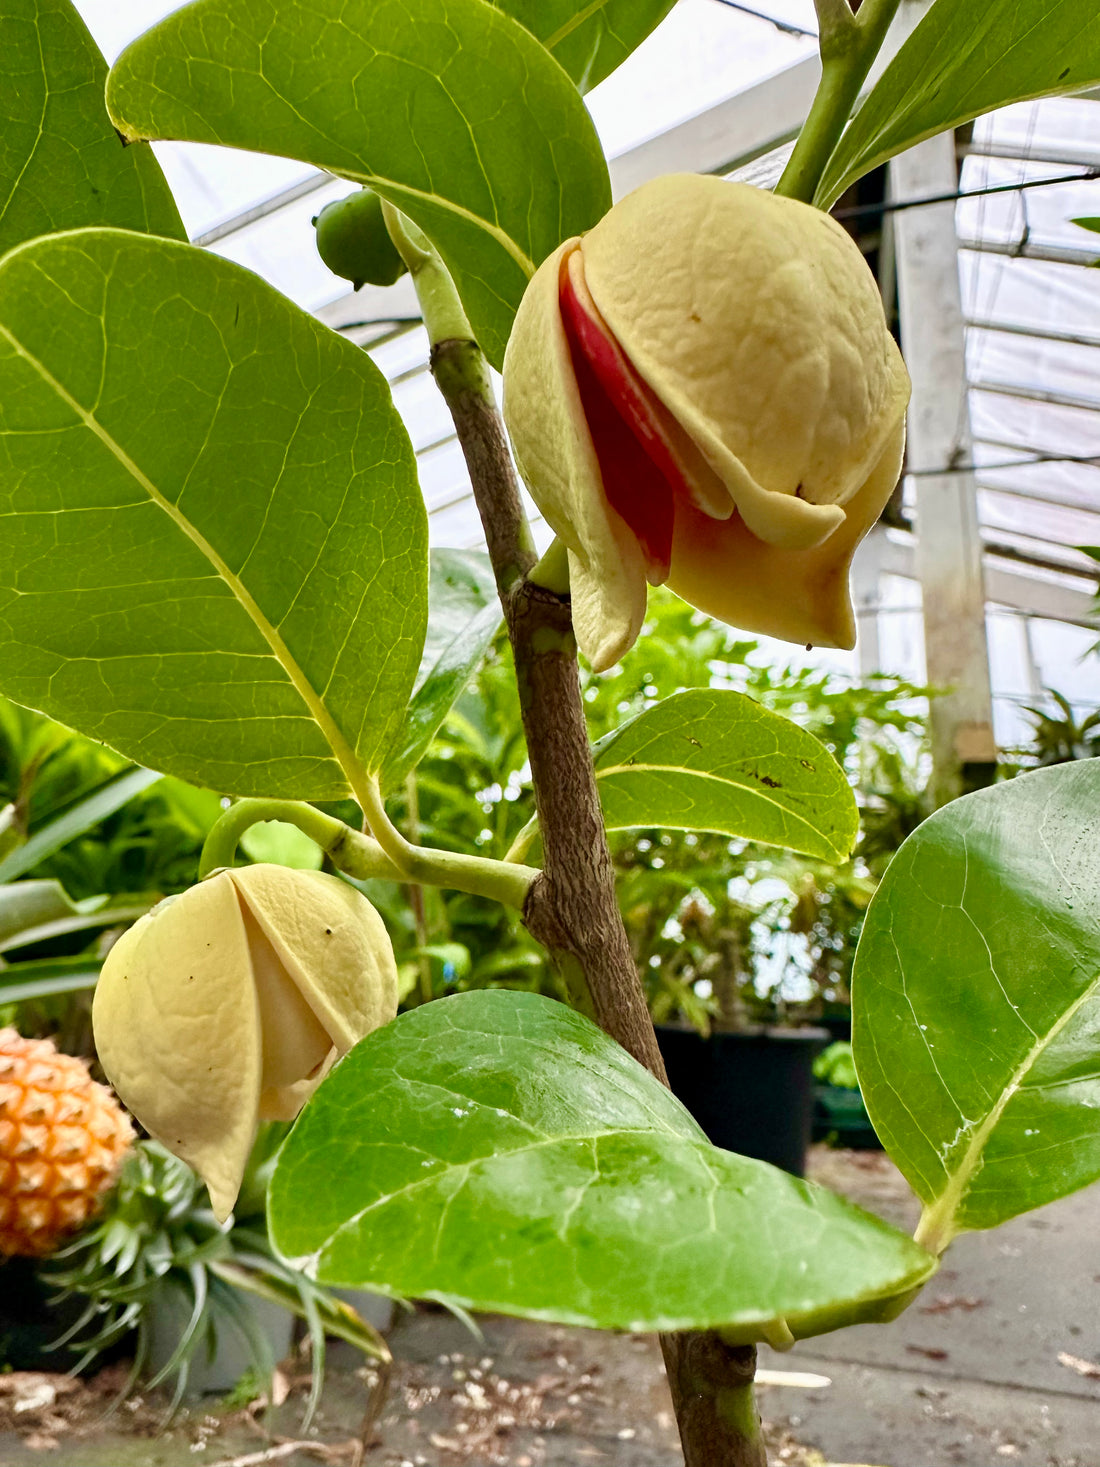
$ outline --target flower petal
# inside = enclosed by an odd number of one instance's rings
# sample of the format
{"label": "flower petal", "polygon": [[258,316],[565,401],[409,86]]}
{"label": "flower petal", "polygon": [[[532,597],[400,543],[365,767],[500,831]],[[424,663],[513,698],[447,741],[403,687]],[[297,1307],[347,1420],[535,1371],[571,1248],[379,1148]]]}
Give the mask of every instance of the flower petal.
{"label": "flower petal", "polygon": [[594,445],[586,423],[561,317],[559,294],[560,261],[579,241],[567,241],[540,266],[523,296],[506,354],[504,369],[504,412],[519,472],[529,486],[536,485],[538,503],[545,520],[568,548],[573,622],[578,645],[596,671],[612,666],[634,643],[644,621],[647,591],[645,562],[636,537],[607,501]]}
{"label": "flower petal", "polygon": [[[345,881],[325,873],[298,871],[268,863],[233,869],[228,874],[303,1002],[340,1054],[351,1048],[361,1037],[395,1017],[398,1000],[398,977],[391,943],[383,921],[365,896]],[[273,1079],[275,1085],[304,1078],[303,1073]],[[318,1053],[310,1042],[311,1064],[322,1059],[327,1044]],[[266,1024],[268,1011],[266,1004],[260,1012]]]}
{"label": "flower petal", "polygon": [[215,1215],[224,1221],[234,1205],[254,1137],[261,1078],[260,1024],[244,924],[235,890],[228,873],[222,873],[155,908],[121,936],[106,958],[93,999],[93,1024],[100,1061],[120,1097],[147,1130],[200,1174],[208,1186]]}
{"label": "flower petal", "polygon": [[834,220],[807,205],[715,178],[675,174],[644,185],[619,203],[582,241],[585,276],[592,297],[634,368],[679,422],[726,485],[746,525],[757,537],[785,550],[805,550],[825,541],[840,525],[843,505],[857,493],[882,455],[908,400],[908,381],[896,346],[886,329],[877,287],[853,241]]}
{"label": "flower petal", "polygon": [[849,568],[857,546],[877,520],[899,479],[906,430],[902,417],[862,489],[848,502],[845,523],[821,545],[803,550],[783,550],[756,538],[739,517],[719,524],[691,508],[678,512],[669,587],[700,610],[747,631],[798,642],[849,649],[855,644],[856,628],[848,587]]}

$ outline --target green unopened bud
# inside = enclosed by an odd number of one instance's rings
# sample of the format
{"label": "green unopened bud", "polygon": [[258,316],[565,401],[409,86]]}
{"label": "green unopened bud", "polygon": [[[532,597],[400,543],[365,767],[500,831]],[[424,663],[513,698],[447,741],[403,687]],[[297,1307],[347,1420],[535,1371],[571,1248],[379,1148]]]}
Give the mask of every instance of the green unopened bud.
{"label": "green unopened bud", "polygon": [[325,206],[313,221],[316,231],[316,245],[323,263],[335,274],[352,282],[356,291],[366,284],[384,287],[394,284],[406,271],[406,266],[391,239],[384,221],[381,200],[372,190],[366,188]]}
{"label": "green unopened bud", "polygon": [[235,1202],[259,1120],[294,1117],[338,1056],[396,1014],[398,979],[391,943],[378,913],[356,889],[333,876],[262,864],[222,872],[154,908],[118,940],[104,963],[92,1006],[98,1057],[119,1096],[146,1129],[204,1177],[218,1219],[227,1218]]}

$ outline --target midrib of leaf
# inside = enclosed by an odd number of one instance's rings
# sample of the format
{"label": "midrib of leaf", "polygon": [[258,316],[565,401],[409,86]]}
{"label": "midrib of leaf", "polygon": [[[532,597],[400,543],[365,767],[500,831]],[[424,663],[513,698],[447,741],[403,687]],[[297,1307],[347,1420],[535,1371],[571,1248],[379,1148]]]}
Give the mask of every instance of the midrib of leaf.
{"label": "midrib of leaf", "polygon": [[693,779],[709,780],[723,787],[735,789],[771,805],[784,816],[819,838],[823,834],[817,827],[782,803],[765,789],[751,783],[738,781],[729,777],[707,771],[700,771],[683,766],[666,765],[632,762],[632,763],[596,768],[597,781],[615,774],[626,774],[646,772],[664,775],[686,775]]}
{"label": "midrib of leaf", "polygon": [[368,774],[276,629],[266,617],[245,585],[197,528],[161,492],[96,418],[79,403],[41,361],[22,344],[5,325],[0,324],[0,334],[70,409],[87,429],[94,434],[149,497],[199,550],[231,591],[264,639],[322,732],[358,800],[360,790],[369,785]]}
{"label": "midrib of leaf", "polygon": [[1100,990],[1099,973],[1046,1034],[1038,1038],[1014,1072],[987,1116],[974,1133],[959,1166],[951,1176],[943,1192],[924,1208],[914,1236],[915,1241],[939,1257],[959,1230],[954,1227],[954,1216],[970,1183],[982,1166],[985,1145],[1008,1105],[1035,1064],[1084,1004]]}
{"label": "midrib of leaf", "polygon": [[513,259],[530,279],[535,274],[536,264],[518,245],[514,239],[498,225],[491,224],[472,210],[429,191],[417,189],[409,185],[376,175],[363,174],[363,181],[369,186],[382,186],[442,208],[467,222],[471,223],[493,238]]}

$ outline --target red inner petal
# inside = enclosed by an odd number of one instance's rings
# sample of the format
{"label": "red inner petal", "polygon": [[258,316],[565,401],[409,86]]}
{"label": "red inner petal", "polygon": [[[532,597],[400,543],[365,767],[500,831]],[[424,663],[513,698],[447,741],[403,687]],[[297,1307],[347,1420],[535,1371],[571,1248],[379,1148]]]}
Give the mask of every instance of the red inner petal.
{"label": "red inner petal", "polygon": [[643,390],[615,342],[581,304],[570,280],[564,259],[560,283],[560,308],[582,406],[596,452],[607,499],[637,537],[646,559],[648,578],[656,585],[668,578],[671,560],[674,516],[673,485],[681,480],[668,449],[653,423]]}

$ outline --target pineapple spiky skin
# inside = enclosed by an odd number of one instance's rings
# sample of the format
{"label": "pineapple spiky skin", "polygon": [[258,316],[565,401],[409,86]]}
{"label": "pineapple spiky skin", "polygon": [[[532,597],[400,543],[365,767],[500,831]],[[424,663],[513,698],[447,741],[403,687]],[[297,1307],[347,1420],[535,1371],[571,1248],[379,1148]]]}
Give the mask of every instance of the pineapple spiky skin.
{"label": "pineapple spiky skin", "polygon": [[113,1182],[134,1134],[131,1123],[110,1090],[91,1079],[86,1062],[58,1052],[52,1041],[23,1039],[12,1027],[0,1029],[0,1255],[45,1256],[59,1247],[91,1218]]}

